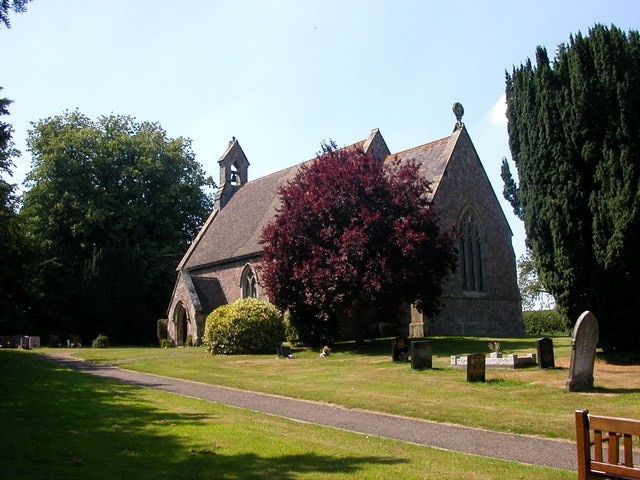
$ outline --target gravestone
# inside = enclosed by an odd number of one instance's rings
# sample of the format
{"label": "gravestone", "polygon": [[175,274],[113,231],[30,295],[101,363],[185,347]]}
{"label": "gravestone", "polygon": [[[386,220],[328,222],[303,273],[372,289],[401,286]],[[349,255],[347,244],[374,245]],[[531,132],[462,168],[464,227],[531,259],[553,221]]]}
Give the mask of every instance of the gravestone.
{"label": "gravestone", "polygon": [[555,368],[555,364],[553,344],[552,338],[544,337],[537,340],[538,369],[546,369]]}
{"label": "gravestone", "polygon": [[481,353],[477,353],[468,355],[467,356],[467,382],[485,382],[485,355]]}
{"label": "gravestone", "polygon": [[572,337],[572,348],[569,372],[569,377],[566,383],[567,390],[572,391],[585,391],[593,388],[594,380],[593,376],[596,348],[599,334],[597,320],[593,313],[585,311],[579,318],[573,330]]}
{"label": "gravestone", "polygon": [[290,347],[281,345],[280,345],[276,347],[276,351],[278,358],[280,357],[289,358],[292,356]]}
{"label": "gravestone", "polygon": [[397,362],[404,362],[409,360],[409,346],[406,338],[399,337],[392,340],[392,361]]}
{"label": "gravestone", "polygon": [[416,370],[427,369],[432,369],[432,346],[431,341],[426,340],[422,341],[411,341],[411,368]]}

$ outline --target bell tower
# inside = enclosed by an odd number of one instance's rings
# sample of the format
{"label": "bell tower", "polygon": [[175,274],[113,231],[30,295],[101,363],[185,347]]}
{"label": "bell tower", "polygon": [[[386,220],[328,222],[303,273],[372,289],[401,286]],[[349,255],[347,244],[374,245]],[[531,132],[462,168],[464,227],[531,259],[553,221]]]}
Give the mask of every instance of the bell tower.
{"label": "bell tower", "polygon": [[222,209],[237,190],[248,181],[248,171],[249,163],[237,139],[233,137],[229,144],[227,149],[218,161],[220,170],[220,174],[219,187],[215,199],[215,208]]}

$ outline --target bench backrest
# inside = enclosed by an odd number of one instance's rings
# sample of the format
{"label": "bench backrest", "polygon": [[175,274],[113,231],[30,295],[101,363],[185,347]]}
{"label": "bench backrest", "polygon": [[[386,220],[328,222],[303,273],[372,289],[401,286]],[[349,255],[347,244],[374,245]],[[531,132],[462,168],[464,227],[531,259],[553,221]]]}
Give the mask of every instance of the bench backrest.
{"label": "bench backrest", "polygon": [[585,480],[601,478],[640,479],[640,467],[638,463],[634,464],[634,454],[633,450],[635,437],[637,449],[640,436],[640,421],[631,419],[591,415],[587,410],[575,410],[578,465],[578,480]]}

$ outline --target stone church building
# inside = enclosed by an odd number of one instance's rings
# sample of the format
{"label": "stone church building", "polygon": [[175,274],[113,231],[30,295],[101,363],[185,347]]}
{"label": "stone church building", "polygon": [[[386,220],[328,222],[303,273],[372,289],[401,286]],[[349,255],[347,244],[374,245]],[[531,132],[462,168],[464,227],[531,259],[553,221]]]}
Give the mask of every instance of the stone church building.
{"label": "stone church building", "polygon": [[[461,113],[456,113],[458,121],[452,135],[392,155],[379,130],[373,130],[366,139],[355,144],[383,161],[397,156],[401,159],[414,159],[420,163],[420,173],[431,181],[433,201],[445,229],[455,224],[460,232],[458,243],[458,268],[445,282],[442,299],[443,307],[437,316],[428,318],[409,306],[397,326],[378,324],[368,326],[372,336],[404,336],[419,337],[433,335],[501,336],[523,334],[520,294],[517,286],[516,263],[511,241],[512,233],[465,126],[461,121]],[[168,311],[170,337],[179,345],[184,344],[189,336],[195,341],[203,335],[206,316],[217,307],[245,297],[256,297],[268,300],[262,288],[256,267],[261,261],[260,237],[264,227],[272,221],[279,203],[277,190],[296,175],[299,164],[249,182],[249,162],[235,137],[218,162],[220,169],[220,178],[213,211],[177,267],[177,278]]]}

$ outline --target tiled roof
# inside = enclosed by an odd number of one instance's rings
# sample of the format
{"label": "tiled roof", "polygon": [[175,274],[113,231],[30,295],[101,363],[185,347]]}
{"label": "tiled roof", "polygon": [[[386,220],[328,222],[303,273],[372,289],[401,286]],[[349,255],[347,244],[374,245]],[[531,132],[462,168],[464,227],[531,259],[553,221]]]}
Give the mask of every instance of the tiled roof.
{"label": "tiled roof", "polygon": [[[202,267],[260,254],[261,248],[259,241],[263,228],[271,222],[279,205],[278,189],[294,178],[300,164],[246,183],[238,189],[223,208],[213,213],[178,267],[192,270]],[[432,187],[434,195],[452,152],[448,148],[453,137],[446,137],[430,143],[387,156],[386,160],[397,156],[400,160],[413,158],[421,164],[421,172],[433,182]],[[364,140],[346,148],[364,145]]]}
{"label": "tiled roof", "polygon": [[211,312],[220,306],[228,303],[219,281],[217,278],[213,278],[194,276],[190,276],[197,296],[200,302],[201,306],[203,312]]}
{"label": "tiled roof", "polygon": [[263,229],[273,218],[279,205],[278,188],[294,177],[299,165],[297,165],[246,183],[234,194],[224,208],[218,211],[214,218],[205,225],[205,229],[197,239],[198,243],[189,253],[183,268],[193,269],[195,267],[213,264],[236,258],[260,253],[261,248],[258,242]]}
{"label": "tiled roof", "polygon": [[447,154],[447,148],[450,143],[451,137],[447,137],[388,156],[386,160],[396,157],[401,161],[413,159],[420,164],[420,171],[424,177],[431,181],[432,195],[435,194],[441,179],[444,174],[450,158],[450,154]]}

